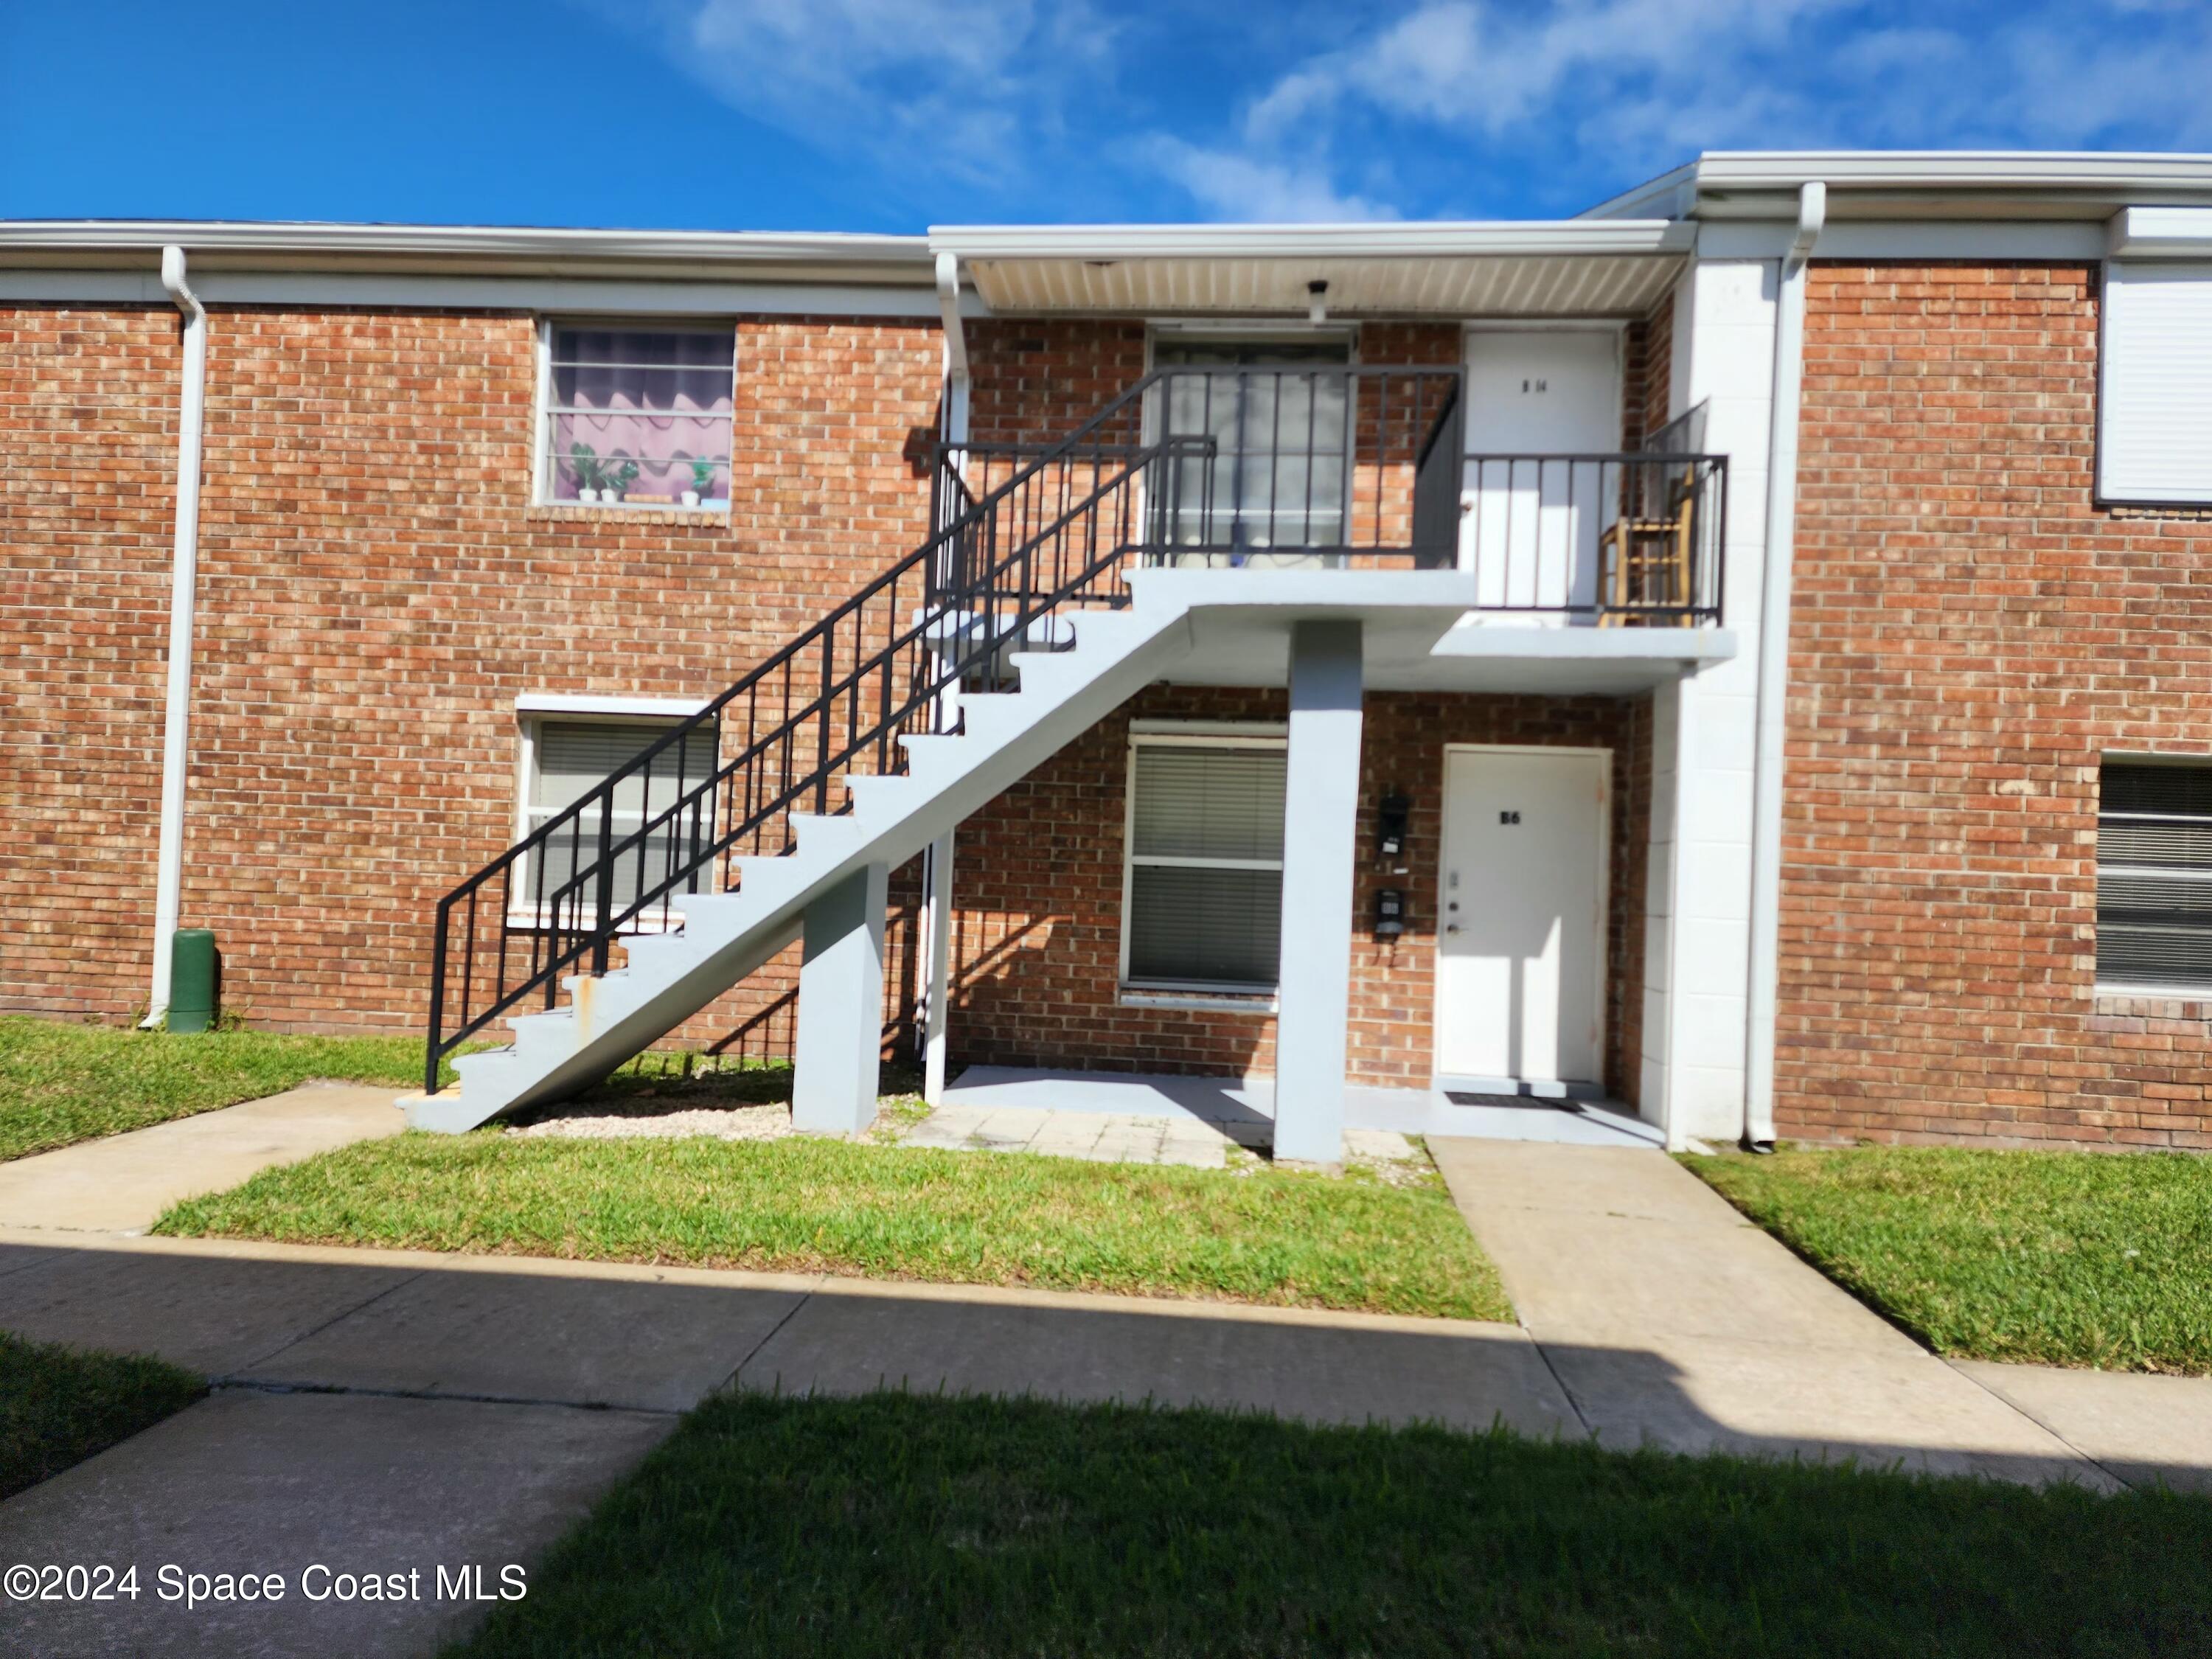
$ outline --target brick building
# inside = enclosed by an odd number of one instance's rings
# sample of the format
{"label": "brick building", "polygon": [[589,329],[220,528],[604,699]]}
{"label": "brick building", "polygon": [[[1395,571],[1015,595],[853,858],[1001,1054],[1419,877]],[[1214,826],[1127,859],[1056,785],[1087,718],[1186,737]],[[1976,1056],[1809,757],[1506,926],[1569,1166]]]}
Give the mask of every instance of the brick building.
{"label": "brick building", "polygon": [[2212,160],[2193,157],[1709,155],[1574,221],[1516,225],[954,228],[880,238],[240,225],[0,224],[0,647],[9,666],[0,738],[0,1011],[121,1022],[159,1012],[176,926],[215,930],[230,1005],[275,1029],[432,1030],[441,1046],[502,1042],[414,1112],[447,1127],[562,1092],[654,1042],[798,1059],[799,1113],[832,1127],[866,1110],[879,1050],[926,1058],[935,1089],[973,1078],[1270,1079],[1279,1146],[1325,1157],[1346,1120],[1450,1097],[1589,1100],[1670,1141],[1791,1136],[2207,1146],[2202,1060],[2211,1012],[2212,696],[2198,616],[2212,566]]}

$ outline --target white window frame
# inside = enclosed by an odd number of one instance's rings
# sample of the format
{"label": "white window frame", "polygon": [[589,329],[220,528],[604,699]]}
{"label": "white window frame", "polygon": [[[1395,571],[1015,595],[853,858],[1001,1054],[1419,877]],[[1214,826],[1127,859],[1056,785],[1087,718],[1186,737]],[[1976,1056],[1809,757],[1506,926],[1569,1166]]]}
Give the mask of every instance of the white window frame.
{"label": "white window frame", "polygon": [[1282,870],[1283,860],[1224,860],[1184,857],[1138,857],[1134,851],[1139,751],[1144,746],[1287,751],[1287,727],[1280,722],[1136,721],[1130,726],[1125,768],[1122,877],[1117,984],[1124,1000],[1200,1007],[1212,1006],[1204,999],[1268,999],[1268,1007],[1279,991],[1279,981],[1264,983],[1133,979],[1129,968],[1135,871],[1139,863],[1157,866]]}
{"label": "white window frame", "polygon": [[[518,846],[532,833],[532,784],[536,775],[540,729],[544,721],[673,727],[702,711],[707,705],[701,700],[610,697],[565,694],[521,694],[515,700],[518,738],[514,793],[514,842]],[[525,852],[516,858],[507,920],[509,927],[535,928],[548,925],[542,906],[526,899],[531,890],[530,855]],[[630,931],[646,933],[672,931],[684,926],[683,914],[671,906],[662,916],[640,920]],[[616,838],[643,821],[643,811],[613,814]]]}
{"label": "white window frame", "polygon": [[[2116,864],[2108,866],[2101,855],[2101,829],[2106,816],[2102,775],[2106,767],[2113,765],[2186,767],[2212,771],[2212,756],[2159,754],[2112,751],[2100,755],[2096,823],[2100,843],[2093,861],[2093,918],[2101,901],[2104,879],[2108,871],[2118,875],[2150,875],[2160,878],[2212,882],[2212,869],[2201,872],[2180,871],[2171,866],[2148,866]],[[2093,995],[2098,999],[2212,1001],[2212,985],[2115,983],[2101,978],[2102,929],[2093,921]]]}
{"label": "white window frame", "polygon": [[738,331],[734,319],[548,313],[537,318],[536,360],[531,500],[533,506],[568,510],[653,511],[697,514],[718,519],[726,517],[730,507],[687,507],[679,501],[600,503],[562,501],[550,495],[556,474],[552,455],[553,376],[552,337],[556,328],[599,328],[665,333],[731,334],[732,351],[730,368],[732,408],[727,420],[731,437],[725,467],[734,501],[734,428],[738,380]]}

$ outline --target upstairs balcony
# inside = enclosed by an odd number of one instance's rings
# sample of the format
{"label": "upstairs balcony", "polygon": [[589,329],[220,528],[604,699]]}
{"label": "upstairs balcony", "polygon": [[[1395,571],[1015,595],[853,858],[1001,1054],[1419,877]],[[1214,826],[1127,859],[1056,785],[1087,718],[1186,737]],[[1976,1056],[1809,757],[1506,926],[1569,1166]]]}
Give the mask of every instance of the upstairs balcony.
{"label": "upstairs balcony", "polygon": [[[974,503],[1012,485],[1010,527],[1080,525],[1085,546],[1118,545],[1129,568],[1454,570],[1471,575],[1476,616],[1539,626],[1698,627],[1719,620],[1726,507],[1726,459],[1682,449],[1680,422],[1645,451],[1574,454],[1466,453],[1466,377],[1457,367],[1310,365],[1155,369],[1132,397],[1069,443],[969,442],[939,446],[933,507],[937,527],[954,526]],[[981,533],[947,538],[942,580],[957,590],[1003,556]],[[1027,584],[1046,593],[1054,585],[1048,540]]]}

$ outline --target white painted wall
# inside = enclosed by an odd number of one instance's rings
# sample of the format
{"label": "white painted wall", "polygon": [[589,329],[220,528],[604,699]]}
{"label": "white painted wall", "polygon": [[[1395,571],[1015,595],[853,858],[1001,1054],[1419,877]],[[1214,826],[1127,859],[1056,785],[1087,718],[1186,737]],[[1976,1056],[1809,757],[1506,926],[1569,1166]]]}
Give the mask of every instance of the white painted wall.
{"label": "white painted wall", "polygon": [[1666,1124],[1671,1141],[1693,1136],[1734,1142],[1742,1126],[1759,620],[1778,263],[1772,259],[1698,259],[1683,275],[1675,291],[1669,414],[1706,404],[1705,450],[1729,457],[1729,491],[1723,625],[1736,632],[1741,654],[1657,696],[1651,864],[1647,890],[1646,987],[1641,1074],[1644,1115]]}

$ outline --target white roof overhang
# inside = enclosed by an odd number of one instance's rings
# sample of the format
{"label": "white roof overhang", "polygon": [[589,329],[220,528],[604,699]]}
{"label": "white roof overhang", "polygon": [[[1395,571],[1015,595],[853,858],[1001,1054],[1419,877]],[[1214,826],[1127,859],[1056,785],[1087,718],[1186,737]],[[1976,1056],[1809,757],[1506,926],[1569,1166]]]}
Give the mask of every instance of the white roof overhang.
{"label": "white roof overhang", "polygon": [[1694,246],[1693,225],[1620,219],[1599,221],[1310,226],[1119,226],[933,228],[928,239],[933,252],[957,255],[963,275],[993,312],[1013,314],[1139,314],[1152,316],[1304,317],[1314,282],[1324,283],[1330,317],[1632,315],[1649,309],[1670,286]]}

